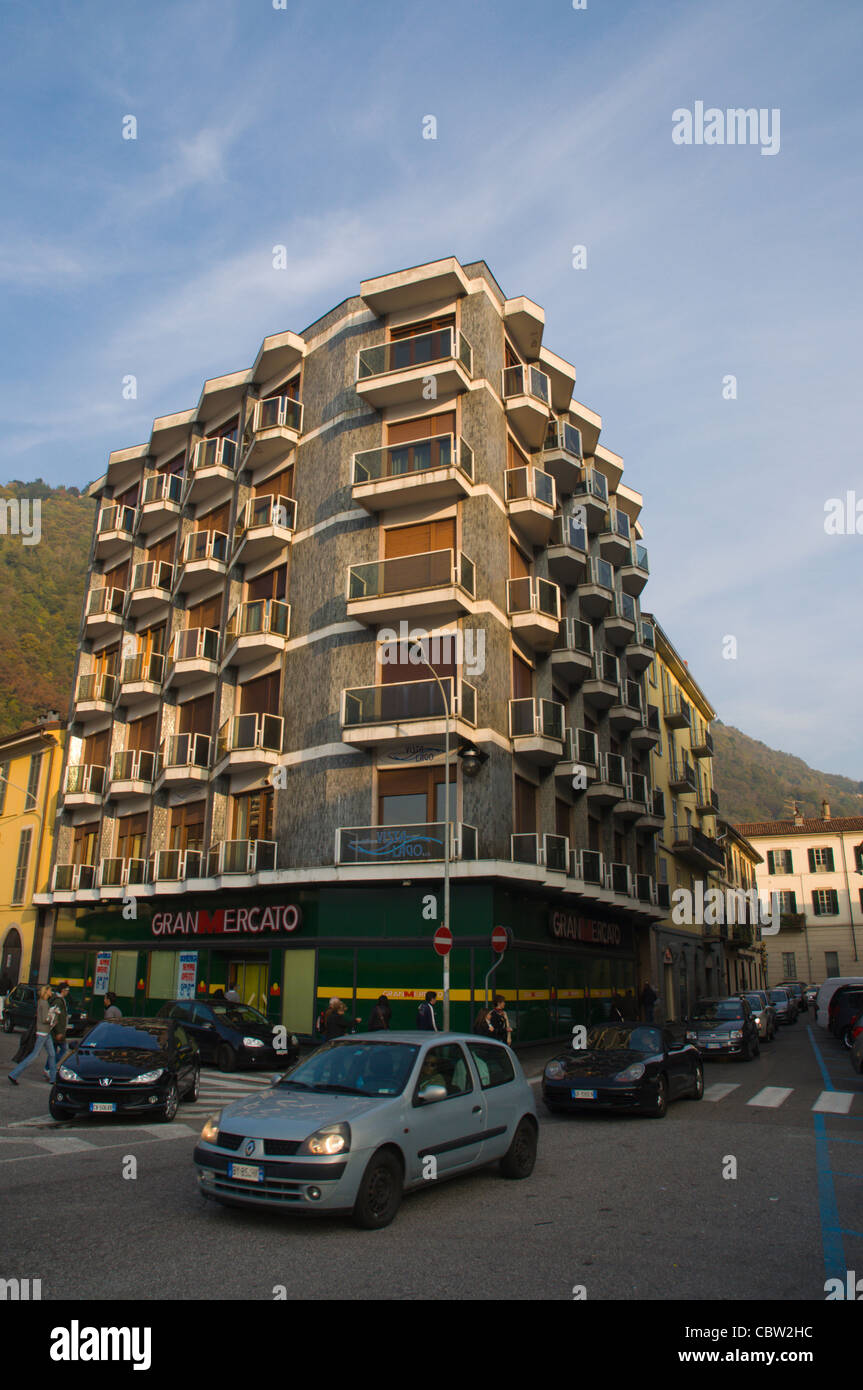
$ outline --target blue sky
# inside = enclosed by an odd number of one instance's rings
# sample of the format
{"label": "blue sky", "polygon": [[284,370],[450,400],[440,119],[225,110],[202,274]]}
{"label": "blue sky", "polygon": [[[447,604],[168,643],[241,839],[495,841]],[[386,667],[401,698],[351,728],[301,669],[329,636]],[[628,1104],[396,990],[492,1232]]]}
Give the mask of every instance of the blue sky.
{"label": "blue sky", "polygon": [[[858,0],[644,3],[640,0],[593,0],[576,12],[570,0],[371,3],[311,0],[179,0],[113,5],[97,0],[5,0],[2,75],[0,282],[3,298],[0,476],[82,485],[103,473],[108,451],[147,439],[153,418],[196,403],[203,379],[249,366],[265,334],[302,328],[357,289],[362,278],[454,253],[463,263],[484,257],[507,295],[527,294],[546,309],[545,343],[577,366],[576,396],[603,415],[603,442],[625,458],[625,481],[642,492],[652,578],[644,596],[726,722],[826,770],[863,778],[861,614],[863,535],[824,533],[824,502],[863,489],[855,407],[860,391],[861,58],[863,22]],[[672,111],[695,105],[780,109],[781,150],[770,158],[756,147],[673,144]],[[272,270],[273,245],[288,246],[289,269]],[[124,115],[137,117],[138,140],[120,138]],[[422,140],[422,118],[437,116],[438,140]],[[122,377],[137,376],[138,400],[122,399]],[[574,244],[587,246],[587,269],[571,268]],[[738,399],[722,399],[725,375],[737,376]],[[725,636],[737,637],[737,660],[722,658]]]}

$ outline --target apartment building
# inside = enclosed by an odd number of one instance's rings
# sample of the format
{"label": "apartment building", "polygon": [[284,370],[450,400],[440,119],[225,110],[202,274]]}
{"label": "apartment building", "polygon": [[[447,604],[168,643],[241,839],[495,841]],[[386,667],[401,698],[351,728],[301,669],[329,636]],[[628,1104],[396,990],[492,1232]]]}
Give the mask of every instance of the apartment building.
{"label": "apartment building", "polygon": [[38,929],[39,909],[34,903],[34,895],[49,889],[53,831],[62,768],[65,731],[58,720],[47,720],[0,738],[0,974],[8,974],[14,983],[48,978],[39,968],[47,970],[48,958],[42,959]]}
{"label": "apartment building", "polygon": [[727,910],[727,931],[725,937],[725,985],[728,994],[750,989],[767,988],[767,952],[762,931],[765,917],[770,915],[770,900],[767,894],[758,894],[757,866],[763,862],[762,856],[739,829],[721,817],[717,821],[717,841],[723,845],[725,854],[725,872],[723,882],[727,903],[733,901],[734,907]]}
{"label": "apartment building", "polygon": [[[412,1026],[418,998],[442,979],[430,939],[444,912],[443,880],[449,875],[453,1026],[468,1027],[492,964],[491,929],[508,926],[513,940],[494,976],[522,1041],[565,1033],[602,999],[639,991],[658,906],[654,836],[664,825],[650,764],[657,731],[644,680],[655,656],[654,626],[639,607],[648,572],[639,494],[623,482],[623,460],[600,441],[602,419],[574,398],[575,369],[543,343],[544,311],[525,297],[506,298],[483,261],[463,266],[453,258],[375,278],[306,329],[265,338],[252,367],[206,382],[194,408],[156,420],[147,443],[115,452],[92,492],[99,502],[84,606],[52,885],[42,900],[54,934],[55,973],[119,994],[126,1009],[152,1009],[176,994],[181,967],[199,995],[230,982],[273,1019],[307,1032],[322,1001],[340,994],[361,1019],[381,992],[392,997],[395,1025]],[[406,639],[420,629],[430,636],[422,650]]]}
{"label": "apartment building", "polygon": [[863,975],[860,951],[863,944],[863,817],[831,817],[829,803],[823,801],[821,818],[804,817],[797,809],[791,820],[743,823],[735,826],[759,852],[763,860],[755,869],[759,892],[766,898],[778,893],[780,931],[765,938],[770,983],[786,979],[820,983],[830,976]]}

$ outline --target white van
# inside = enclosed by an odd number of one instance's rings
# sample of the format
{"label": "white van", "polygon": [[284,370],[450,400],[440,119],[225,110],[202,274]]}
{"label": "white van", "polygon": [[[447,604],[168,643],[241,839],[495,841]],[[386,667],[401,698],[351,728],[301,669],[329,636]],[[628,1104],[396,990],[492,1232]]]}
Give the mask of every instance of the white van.
{"label": "white van", "polygon": [[830,977],[819,988],[816,1000],[816,1021],[822,1028],[827,1029],[828,1025],[828,1010],[830,1001],[837,989],[845,985],[858,985],[863,986],[863,977]]}

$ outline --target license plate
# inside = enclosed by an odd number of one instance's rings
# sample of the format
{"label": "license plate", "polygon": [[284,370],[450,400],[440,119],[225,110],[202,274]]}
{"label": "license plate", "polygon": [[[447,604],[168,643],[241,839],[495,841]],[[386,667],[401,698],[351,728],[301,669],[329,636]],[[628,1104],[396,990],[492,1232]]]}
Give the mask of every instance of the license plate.
{"label": "license plate", "polygon": [[115,1112],[117,1108],[116,1103],[100,1102],[91,1102],[89,1106],[90,1111],[94,1113],[111,1113]]}
{"label": "license plate", "polygon": [[574,1100],[595,1100],[597,1097],[597,1092],[594,1090],[583,1090],[573,1089],[571,1092],[571,1098]]}
{"label": "license plate", "polygon": [[262,1182],[264,1178],[264,1172],[262,1167],[258,1165],[246,1165],[231,1162],[228,1166],[229,1178],[253,1182]]}
{"label": "license plate", "polygon": [[708,1042],[706,1045],[708,1049],[717,1049],[722,1047],[722,1044],[717,1042]]}

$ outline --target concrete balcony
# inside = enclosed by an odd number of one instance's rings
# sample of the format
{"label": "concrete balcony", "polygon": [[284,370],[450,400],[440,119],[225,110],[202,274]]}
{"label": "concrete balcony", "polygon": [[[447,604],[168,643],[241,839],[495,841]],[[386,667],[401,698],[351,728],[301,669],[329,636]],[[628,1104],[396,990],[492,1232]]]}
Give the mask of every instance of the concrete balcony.
{"label": "concrete balcony", "polygon": [[603,855],[598,851],[583,849],[575,849],[572,855],[572,876],[581,882],[596,889],[602,889],[605,881],[605,868]]}
{"label": "concrete balcony", "polygon": [[650,666],[655,656],[655,637],[653,625],[643,619],[636,624],[636,631],[634,639],[626,645],[624,652],[629,668],[635,672],[641,672]]}
{"label": "concrete balcony", "polygon": [[586,795],[591,806],[603,808],[610,807],[624,798],[626,784],[626,772],[623,758],[619,755],[608,753],[600,753],[598,778],[587,788]]}
{"label": "concrete balcony", "polygon": [[697,776],[694,766],[684,759],[673,759],[669,765],[668,779],[669,789],[685,794],[697,792]]}
{"label": "concrete balcony", "polygon": [[90,723],[112,713],[117,684],[115,675],[106,673],[96,673],[80,676],[77,683],[74,708],[74,720],[82,724]]}
{"label": "concrete balcony", "polygon": [[185,788],[189,789],[207,784],[210,776],[212,741],[208,735],[188,733],[171,735],[162,742],[156,768],[156,779],[159,787]]}
{"label": "concrete balcony", "polygon": [[594,620],[606,617],[612,610],[615,598],[613,569],[609,562],[597,557],[593,557],[584,578],[578,585],[579,610],[586,616]]}
{"label": "concrete balcony", "polygon": [[97,866],[92,864],[58,863],[54,868],[52,876],[52,891],[56,893],[74,893],[93,890],[96,886],[97,872]]}
{"label": "concrete balcony", "polygon": [[626,780],[625,791],[623,799],[615,803],[612,809],[614,817],[622,821],[636,821],[647,815],[650,805],[650,794],[646,777],[641,774],[631,773]]}
{"label": "concrete balcony", "polygon": [[184,503],[197,506],[228,490],[234,482],[238,456],[237,444],[229,438],[212,438],[198,441],[192,449],[187,470]]}
{"label": "concrete balcony", "polygon": [[547,547],[547,559],[550,576],[562,585],[572,587],[582,582],[588,569],[588,538],[586,530],[572,517],[557,515],[553,521]]}
{"label": "concrete balcony", "polygon": [[219,730],[216,747],[216,761],[214,776],[239,770],[248,771],[262,771],[278,764],[282,752],[284,732],[284,719],[274,714],[257,713],[237,715],[226,721]]}
{"label": "concrete balcony", "polygon": [[[336,833],[335,861],[337,865],[377,865],[391,863],[404,865],[418,863],[443,862],[446,852],[446,822],[339,828]],[[450,826],[450,860],[455,861],[470,861],[477,859],[477,833],[475,827],[453,822]]]}
{"label": "concrete balcony", "polygon": [[214,580],[225,577],[228,566],[228,538],[226,534],[218,531],[203,530],[190,532],[186,537],[183,545],[176,583],[176,594],[188,594],[211,585]]}
{"label": "concrete balcony", "polygon": [[150,858],[130,858],[108,857],[101,860],[99,871],[99,886],[103,889],[120,889],[130,886],[149,885],[152,881],[152,864]]}
{"label": "concrete balcony", "polygon": [[599,762],[598,741],[595,733],[578,728],[566,728],[564,732],[564,743],[561,757],[555,767],[554,779],[562,781],[573,793],[580,793],[586,790],[589,782],[596,779]]}
{"label": "concrete balcony", "polygon": [[348,574],[347,599],[347,617],[371,625],[390,624],[413,617],[448,618],[471,612],[475,591],[474,563],[463,554],[452,550],[439,550],[350,566]]}
{"label": "concrete balcony", "polygon": [[[342,691],[342,741],[361,748],[400,748],[406,751],[414,749],[428,753],[443,751],[446,731],[446,709],[450,712],[449,732],[452,749],[458,748],[459,737],[470,740],[476,727],[477,707],[475,687],[469,683],[442,677],[446,704],[437,681],[431,679],[347,689]],[[434,740],[431,750],[423,748],[423,740]]]}
{"label": "concrete balcony", "polygon": [[137,528],[140,533],[146,534],[166,525],[179,517],[182,507],[182,500],[185,483],[182,473],[174,474],[158,474],[147,478],[144,482],[137,520]]}
{"label": "concrete balcony", "polygon": [[127,505],[110,504],[102,506],[98,517],[95,541],[95,559],[104,560],[117,557],[132,546],[136,520],[136,509]]}
{"label": "concrete balcony", "polygon": [[255,403],[248,428],[244,434],[244,448],[243,467],[250,470],[256,470],[280,460],[294,448],[302,432],[303,407],[300,401],[292,397],[281,395],[260,400]]}
{"label": "concrete balcony", "polygon": [[634,877],[629,865],[622,863],[610,863],[605,865],[604,872],[604,887],[606,891],[616,895],[629,898],[634,896]]}
{"label": "concrete balcony", "polygon": [[127,658],[123,662],[121,676],[118,685],[118,702],[126,707],[144,703],[160,696],[164,671],[164,657],[158,653],[140,653]]}
{"label": "concrete balcony", "polygon": [[558,702],[532,698],[509,700],[509,732],[513,747],[513,753],[538,766],[552,766],[560,761],[564,747],[564,706]]}
{"label": "concrete balcony", "polygon": [[635,829],[639,831],[663,831],[665,823],[665,804],[664,793],[658,789],[652,789],[647,809],[638,819],[635,823]]}
{"label": "concrete balcony", "polygon": [[507,611],[511,619],[513,633],[523,638],[528,645],[536,651],[550,651],[559,637],[561,598],[559,587],[555,583],[542,579],[523,577],[507,580]]}
{"label": "concrete balcony", "polygon": [[574,426],[563,420],[552,419],[548,423],[542,454],[542,467],[554,477],[559,495],[573,494],[582,477],[583,449],[581,432]]}
{"label": "concrete balcony", "polygon": [[87,764],[74,764],[67,767],[63,800],[66,808],[77,806],[93,808],[100,806],[106,783],[106,769],[103,765]]}
{"label": "concrete balcony", "polygon": [[534,546],[545,545],[551,534],[556,503],[556,492],[553,476],[536,467],[519,467],[508,469],[505,474],[505,496],[509,518],[514,527]]}
{"label": "concrete balcony", "polygon": [[699,720],[693,722],[691,737],[691,753],[697,757],[712,757],[714,753],[714,744],[713,737],[706,725]]}
{"label": "concrete balcony", "polygon": [[648,704],[643,712],[641,723],[632,728],[629,736],[631,746],[639,750],[652,749],[658,744],[661,738],[661,731],[658,707]]}
{"label": "concrete balcony", "polygon": [[163,883],[172,883],[204,877],[206,873],[205,856],[201,849],[170,849],[157,852],[153,857],[153,880],[156,885]]}
{"label": "concrete balcony", "polygon": [[590,534],[597,534],[605,527],[608,504],[608,483],[605,475],[594,468],[588,467],[584,471],[574,490],[574,497],[576,505],[583,508],[585,523]]}
{"label": "concrete balcony", "polygon": [[685,728],[691,728],[693,713],[691,705],[677,693],[672,693],[669,704],[664,713],[664,719],[667,727],[676,729]]}
{"label": "concrete balcony", "polygon": [[570,865],[570,853],[568,837],[545,834],[541,837],[533,833],[520,833],[511,835],[510,859],[515,863],[540,866],[546,868],[549,873],[568,874]]}
{"label": "concrete balcony", "polygon": [[637,682],[627,680],[621,683],[619,690],[619,699],[608,708],[608,719],[610,727],[617,733],[625,736],[642,723],[642,700],[640,687]]}
{"label": "concrete balcony", "polygon": [[599,544],[602,557],[617,566],[624,564],[631,556],[633,536],[631,523],[628,514],[611,505],[606,513],[604,527],[599,534]]}
{"label": "concrete balcony", "polygon": [[271,599],[251,601],[238,605],[229,618],[225,636],[225,653],[222,663],[222,670],[229,666],[241,666],[257,661],[264,661],[286,649],[290,626],[290,606],[282,601]]}
{"label": "concrete balcony", "polygon": [[276,842],[262,840],[226,840],[215,843],[210,847],[207,857],[207,877],[232,876],[248,876],[275,870],[277,863],[277,847]]}
{"label": "concrete balcony", "polygon": [[708,784],[707,779],[696,770],[696,778],[697,784],[695,808],[697,813],[704,815],[712,815],[718,813],[718,795]]}
{"label": "concrete balcony", "polygon": [[640,596],[649,578],[648,553],[646,549],[641,543],[633,542],[630,552],[629,558],[625,558],[620,562],[618,571],[622,590],[636,598]]}
{"label": "concrete balcony", "polygon": [[262,563],[280,557],[291,542],[296,526],[296,503],[294,499],[278,496],[265,495],[250,500],[243,508],[234,531],[233,549],[230,564]]}
{"label": "concrete balcony", "polygon": [[472,376],[472,349],[464,336],[452,327],[446,327],[361,350],[357,359],[356,392],[375,409],[429,400],[427,381],[434,377],[436,389],[433,399],[445,398],[468,390]]}
{"label": "concrete balcony", "polygon": [[131,587],[128,593],[126,611],[128,616],[135,619],[144,618],[154,622],[167,615],[171,602],[174,568],[172,564],[165,562],[147,562],[134,566],[132,573]]}
{"label": "concrete balcony", "polygon": [[354,502],[372,513],[388,508],[433,502],[458,500],[470,494],[474,473],[473,453],[462,438],[451,435],[443,435],[353,454],[352,495]]}
{"label": "concrete balcony", "polygon": [[214,681],[219,672],[219,632],[215,629],[195,629],[184,630],[176,634],[172,642],[168,660],[165,682],[166,687],[175,687],[210,679]]}
{"label": "concrete balcony", "polygon": [[725,856],[722,847],[695,827],[691,826],[684,827],[676,826],[672,833],[672,852],[690,866],[711,871],[723,872],[725,868]]}
{"label": "concrete balcony", "polygon": [[552,674],[561,676],[570,686],[579,686],[594,670],[593,630],[589,624],[577,619],[564,619],[559,625],[558,639],[551,653]]}
{"label": "concrete balcony", "polygon": [[149,751],[135,751],[127,750],[117,752],[113,755],[111,767],[109,791],[112,797],[147,797],[151,794],[155,777],[156,753]]}
{"label": "concrete balcony", "polygon": [[126,591],[118,588],[99,587],[91,589],[88,596],[85,614],[85,635],[88,640],[96,641],[121,632],[124,624],[123,616],[126,598]]}
{"label": "concrete balcony", "polygon": [[609,708],[619,701],[620,670],[617,658],[606,652],[601,652],[594,655],[593,671],[590,677],[584,681],[581,691],[585,703],[595,709],[601,711]]}
{"label": "concrete balcony", "polygon": [[604,632],[611,645],[620,648],[633,644],[638,632],[639,613],[636,600],[624,593],[616,594],[613,606],[604,619]]}
{"label": "concrete balcony", "polygon": [[551,416],[551,389],[548,375],[534,366],[518,364],[503,369],[501,392],[507,416],[513,427],[530,449],[536,450],[541,447],[546,437]]}

